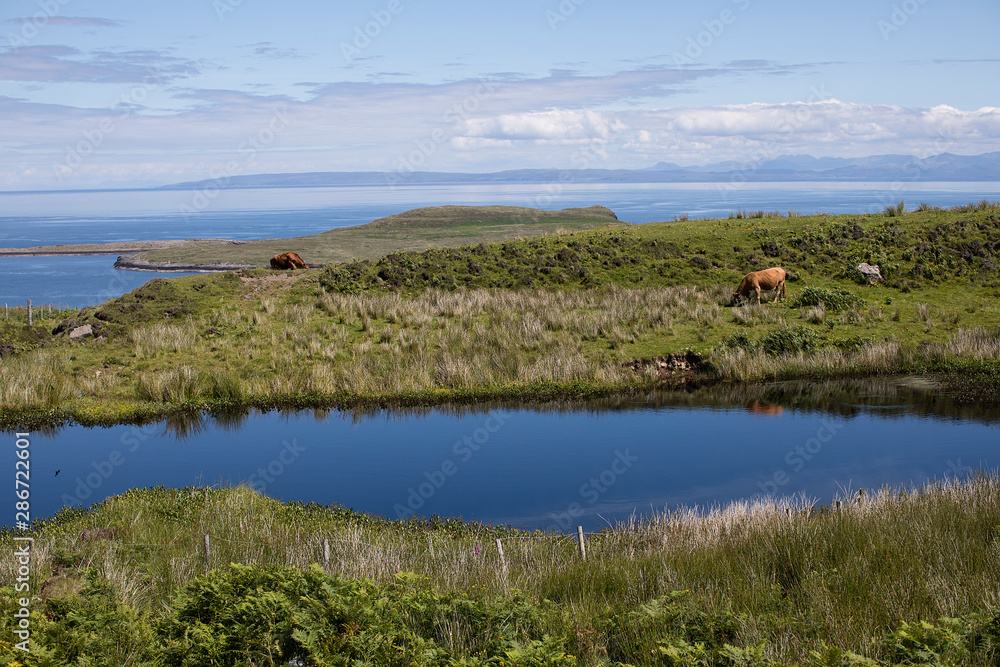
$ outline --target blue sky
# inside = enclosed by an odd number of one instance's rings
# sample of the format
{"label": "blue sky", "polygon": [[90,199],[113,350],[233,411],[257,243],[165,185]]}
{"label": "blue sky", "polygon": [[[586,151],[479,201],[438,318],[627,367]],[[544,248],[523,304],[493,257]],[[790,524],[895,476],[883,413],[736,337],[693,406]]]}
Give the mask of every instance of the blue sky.
{"label": "blue sky", "polygon": [[3,0],[0,20],[0,189],[64,189],[159,184],[254,173],[316,171],[490,171],[519,168],[643,168],[664,161],[687,165],[733,160],[746,164],[788,153],[846,157],[886,153],[929,155],[945,152],[975,154],[1000,150],[1000,51],[995,47],[1000,7],[996,0],[846,0],[835,2],[748,0],[609,2],[605,0],[475,1],[377,0],[349,3],[247,0],[174,0],[169,3],[72,0]]}

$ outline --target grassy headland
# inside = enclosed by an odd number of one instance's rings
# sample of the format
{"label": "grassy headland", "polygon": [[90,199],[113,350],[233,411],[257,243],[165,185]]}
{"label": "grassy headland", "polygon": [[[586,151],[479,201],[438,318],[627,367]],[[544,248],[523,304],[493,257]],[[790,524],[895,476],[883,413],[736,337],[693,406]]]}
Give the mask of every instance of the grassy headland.
{"label": "grassy headland", "polygon": [[[172,410],[215,406],[342,405],[370,402],[565,395],[648,388],[677,378],[670,368],[639,362],[689,350],[702,357],[699,373],[704,380],[740,380],[962,370],[963,392],[975,401],[990,396],[1000,376],[1000,205],[985,202],[947,211],[926,210],[903,214],[786,217],[759,213],[722,220],[693,220],[621,226],[459,247],[410,251],[304,272],[242,271],[155,281],[101,306],[47,316],[30,327],[13,317],[0,326],[0,349],[7,353],[0,368],[0,421],[8,426],[66,419],[96,423],[161,415]],[[729,296],[744,272],[779,264],[791,271],[787,302],[729,308]],[[885,283],[868,286],[854,267],[861,261],[880,265]],[[95,336],[70,342],[68,332],[88,323]]]}
{"label": "grassy headland", "polygon": [[[885,491],[846,499],[841,508],[814,508],[767,499],[703,511],[681,510],[587,536],[587,561],[582,561],[575,540],[453,520],[388,521],[333,507],[279,503],[245,487],[134,490],[108,499],[86,511],[70,509],[35,527],[30,586],[40,600],[31,604],[32,654],[17,653],[10,640],[18,605],[12,587],[0,588],[0,662],[31,665],[285,665],[300,657],[309,665],[432,665],[499,666],[644,665],[767,666],[996,665],[1000,657],[1000,478],[995,473],[898,492]],[[4,582],[14,582],[17,568],[11,531],[0,534]],[[329,573],[323,572],[324,539],[329,547]],[[206,562],[203,535],[210,535],[210,556]]]}
{"label": "grassy headland", "polygon": [[573,208],[553,211],[511,206],[441,206],[416,209],[376,220],[367,224],[334,229],[314,235],[290,238],[234,242],[221,240],[191,241],[183,245],[143,252],[137,259],[156,265],[210,266],[216,264],[267,268],[270,257],[280,252],[295,251],[311,264],[328,264],[380,257],[391,252],[425,249],[434,246],[446,247],[587,229],[617,222],[615,215],[606,207]]}

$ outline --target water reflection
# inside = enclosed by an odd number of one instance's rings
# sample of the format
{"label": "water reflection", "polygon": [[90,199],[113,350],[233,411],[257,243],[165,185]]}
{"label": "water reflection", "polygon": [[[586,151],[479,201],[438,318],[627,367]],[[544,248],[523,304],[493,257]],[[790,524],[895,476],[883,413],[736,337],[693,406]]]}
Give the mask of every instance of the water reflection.
{"label": "water reflection", "polygon": [[[487,414],[497,410],[571,414],[633,411],[667,407],[745,409],[749,414],[776,417],[788,410],[807,413],[819,412],[847,417],[864,413],[877,414],[888,418],[910,416],[965,420],[986,423],[1000,423],[1000,407],[962,404],[940,391],[938,382],[924,375],[883,378],[852,378],[817,381],[806,380],[748,384],[718,384],[691,389],[668,391],[658,390],[632,394],[616,394],[590,399],[560,399],[529,401],[478,401],[474,403],[457,403],[351,407],[338,409],[320,406],[308,408],[278,407],[274,411],[285,419],[300,418],[309,414],[316,422],[325,422],[335,417],[357,425],[373,418],[399,420],[432,415],[463,417]],[[234,433],[266,411],[248,407],[224,407],[205,412],[192,410],[173,413],[165,418],[164,431],[179,440],[199,435],[212,428]],[[47,426],[42,433],[54,436],[65,426]]]}
{"label": "water reflection", "polygon": [[784,408],[779,405],[764,402],[757,399],[752,399],[747,405],[747,411],[752,414],[775,417],[775,416],[779,416],[784,412]]}

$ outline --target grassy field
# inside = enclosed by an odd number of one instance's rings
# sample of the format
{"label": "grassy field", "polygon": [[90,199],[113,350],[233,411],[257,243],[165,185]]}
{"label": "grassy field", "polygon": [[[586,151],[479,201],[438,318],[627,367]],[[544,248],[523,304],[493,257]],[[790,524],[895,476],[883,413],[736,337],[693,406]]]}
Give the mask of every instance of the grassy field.
{"label": "grassy field", "polygon": [[[586,394],[653,387],[679,378],[637,361],[690,351],[702,358],[697,375],[704,381],[954,371],[970,401],[995,396],[1000,360],[1000,206],[986,202],[953,210],[857,216],[741,217],[631,225],[417,252],[402,252],[319,270],[284,273],[254,270],[155,281],[99,307],[42,315],[28,328],[19,309],[0,325],[0,423],[11,425],[73,419],[86,424],[157,416],[171,410],[233,405],[342,405],[386,401],[423,401]],[[730,308],[729,296],[743,273],[779,263],[789,269],[788,301]],[[881,266],[885,282],[867,285],[854,268],[861,260]],[[68,333],[84,323],[92,326],[93,337],[70,342]]]}
{"label": "grassy field", "polygon": [[[392,522],[333,507],[278,503],[245,487],[132,490],[85,511],[68,509],[35,528],[30,587],[40,599],[31,605],[32,653],[26,656],[12,648],[17,599],[11,587],[0,588],[0,663],[35,665],[285,665],[298,656],[308,665],[461,665],[465,666],[610,665],[844,666],[853,665],[996,665],[1000,655],[1000,480],[994,473],[902,491],[883,491],[845,498],[842,507],[811,508],[795,502],[764,500],[701,511],[685,509],[586,536],[586,561],[574,539],[449,520]],[[17,570],[12,533],[0,533],[2,581],[14,582]],[[330,555],[324,571],[324,540]],[[203,535],[211,540],[206,560]]]}

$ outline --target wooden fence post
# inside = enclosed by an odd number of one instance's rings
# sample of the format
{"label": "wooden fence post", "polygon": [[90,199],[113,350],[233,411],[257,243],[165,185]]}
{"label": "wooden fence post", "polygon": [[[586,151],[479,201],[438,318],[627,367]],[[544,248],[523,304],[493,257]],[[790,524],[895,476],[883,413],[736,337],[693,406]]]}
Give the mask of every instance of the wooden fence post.
{"label": "wooden fence post", "polygon": [[582,560],[586,561],[586,551],[584,534],[582,526],[578,526],[578,537],[579,547],[581,555]]}
{"label": "wooden fence post", "polygon": [[329,571],[330,561],[330,546],[328,538],[323,538],[323,561],[324,571]]}
{"label": "wooden fence post", "polygon": [[204,546],[205,564],[205,572],[207,576],[210,568],[210,537],[207,533],[203,535]]}
{"label": "wooden fence post", "polygon": [[507,574],[508,568],[503,548],[501,539],[497,537],[496,542],[501,565],[504,574]]}
{"label": "wooden fence post", "polygon": [[32,303],[30,299],[28,299],[27,302],[28,326],[32,325],[33,321],[32,314]]}

